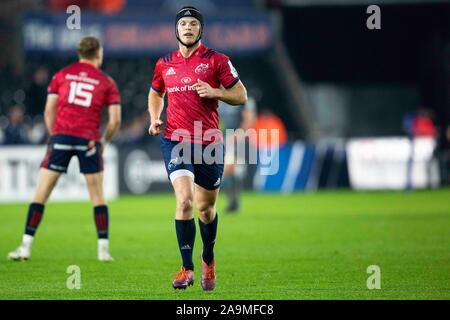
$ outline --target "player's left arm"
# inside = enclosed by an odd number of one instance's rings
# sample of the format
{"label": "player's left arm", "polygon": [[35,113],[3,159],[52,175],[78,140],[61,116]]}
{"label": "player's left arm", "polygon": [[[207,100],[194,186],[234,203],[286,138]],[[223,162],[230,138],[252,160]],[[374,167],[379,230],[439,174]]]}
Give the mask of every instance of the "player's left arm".
{"label": "player's left arm", "polygon": [[104,145],[110,141],[119,130],[120,129],[121,121],[121,105],[119,104],[113,104],[108,107],[108,123],[102,138],[101,141],[103,145]]}
{"label": "player's left arm", "polygon": [[222,101],[230,105],[238,106],[246,103],[248,98],[247,97],[247,91],[244,85],[240,80],[236,82],[233,86],[227,89],[221,85],[220,88],[213,88],[207,83],[199,79],[197,81],[196,90],[200,97],[205,98],[217,99]]}
{"label": "player's left arm", "polygon": [[57,115],[58,101],[59,97],[58,94],[60,83],[61,72],[57,72],[53,77],[47,89],[47,97],[44,114],[44,120],[50,137],[51,136],[54,125]]}
{"label": "player's left arm", "polygon": [[56,119],[57,113],[58,99],[58,95],[56,94],[48,94],[47,97],[44,114],[45,123],[49,134],[50,136]]}
{"label": "player's left arm", "polygon": [[108,107],[108,123],[101,140],[102,146],[102,150],[106,144],[110,141],[119,130],[121,125],[122,116],[121,115],[121,107],[120,100],[121,102],[120,93],[117,86],[115,82],[112,78],[109,78],[109,82],[108,93],[105,103]]}

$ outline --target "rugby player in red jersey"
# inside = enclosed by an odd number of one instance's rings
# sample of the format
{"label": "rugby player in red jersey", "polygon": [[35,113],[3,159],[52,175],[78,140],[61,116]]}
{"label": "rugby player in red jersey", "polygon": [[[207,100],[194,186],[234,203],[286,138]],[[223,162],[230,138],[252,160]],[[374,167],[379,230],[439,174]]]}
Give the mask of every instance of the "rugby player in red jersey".
{"label": "rugby player in red jersey", "polygon": [[[167,123],[161,145],[167,172],[175,192],[176,203],[175,227],[182,260],[181,270],[176,275],[172,284],[175,289],[184,289],[194,283],[194,264],[192,258],[196,229],[193,213],[194,206],[198,211],[200,232],[203,243],[201,287],[205,290],[214,290],[216,282],[214,251],[218,219],[216,211],[216,204],[223,173],[223,146],[218,117],[218,99],[234,106],[243,105],[247,99],[246,90],[228,57],[207,47],[200,42],[203,31],[203,17],[199,10],[194,7],[183,7],[176,15],[175,28],[179,49],[174,51],[159,59],[156,64],[148,100],[150,119],[149,135],[158,135],[162,129],[163,122],[160,118],[164,105],[164,94],[168,94]],[[202,156],[211,149],[218,152],[211,152],[217,161],[209,164]],[[189,144],[192,150],[184,148],[179,158],[177,152],[180,143]],[[193,160],[198,154],[200,149],[200,161]]]}
{"label": "rugby player in red jersey", "polygon": [[[70,161],[74,155],[78,158],[81,172],[85,177],[89,194],[93,207],[98,239],[98,260],[103,261],[109,261],[113,260],[109,253],[108,233],[109,225],[109,215],[103,192],[103,162],[102,155],[105,144],[109,142],[119,129],[121,121],[121,114],[120,95],[114,80],[100,70],[103,59],[103,50],[98,39],[94,37],[86,37],[80,40],[78,51],[79,61],[64,68],[55,74],[48,88],[48,94],[45,109],[45,121],[50,137],[47,151],[39,172],[35,194],[29,207],[25,230],[21,245],[14,251],[8,254],[9,260],[26,260],[30,258],[33,239],[44,212],[44,207],[61,174],[66,172]],[[109,122],[101,139],[100,132],[101,112],[105,106],[108,110]]]}

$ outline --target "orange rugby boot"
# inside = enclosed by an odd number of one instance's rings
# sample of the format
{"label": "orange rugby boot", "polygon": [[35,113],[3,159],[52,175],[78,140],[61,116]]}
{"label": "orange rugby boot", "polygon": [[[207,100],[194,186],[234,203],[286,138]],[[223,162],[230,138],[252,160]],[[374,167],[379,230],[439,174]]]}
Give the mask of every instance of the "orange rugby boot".
{"label": "orange rugby boot", "polygon": [[185,289],[189,286],[193,285],[194,281],[194,272],[191,270],[187,270],[183,267],[181,267],[181,269],[176,275],[174,280],[172,284],[174,289]]}
{"label": "orange rugby boot", "polygon": [[215,286],[216,286],[216,282],[215,265],[214,260],[212,261],[208,264],[202,259],[202,270],[201,285],[203,289],[203,290],[208,291],[214,290]]}

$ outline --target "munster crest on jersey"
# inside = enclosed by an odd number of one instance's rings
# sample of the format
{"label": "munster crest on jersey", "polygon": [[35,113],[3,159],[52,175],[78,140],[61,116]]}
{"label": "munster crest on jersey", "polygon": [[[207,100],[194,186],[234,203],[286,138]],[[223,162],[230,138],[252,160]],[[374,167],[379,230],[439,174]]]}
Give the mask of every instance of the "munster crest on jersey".
{"label": "munster crest on jersey", "polygon": [[206,73],[207,69],[208,71],[209,65],[210,64],[205,64],[203,63],[199,65],[195,68],[195,73],[198,74],[202,74]]}

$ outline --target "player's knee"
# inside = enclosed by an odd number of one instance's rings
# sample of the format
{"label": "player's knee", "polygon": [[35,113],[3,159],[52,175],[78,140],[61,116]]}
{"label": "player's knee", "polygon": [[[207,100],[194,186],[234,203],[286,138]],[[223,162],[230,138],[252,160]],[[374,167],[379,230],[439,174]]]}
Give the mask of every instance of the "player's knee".
{"label": "player's knee", "polygon": [[201,203],[197,205],[197,206],[199,217],[203,222],[208,223],[212,221],[215,213],[215,206],[211,204],[207,203]]}
{"label": "player's knee", "polygon": [[192,212],[193,206],[193,201],[189,197],[185,197],[187,198],[184,198],[177,200],[177,207],[178,211],[188,214],[189,214]]}

